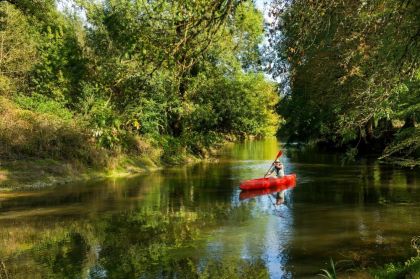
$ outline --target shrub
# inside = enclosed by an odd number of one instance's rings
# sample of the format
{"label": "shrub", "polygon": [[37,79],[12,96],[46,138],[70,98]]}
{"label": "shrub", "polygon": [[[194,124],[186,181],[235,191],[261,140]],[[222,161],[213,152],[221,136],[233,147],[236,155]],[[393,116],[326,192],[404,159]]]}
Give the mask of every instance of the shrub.
{"label": "shrub", "polygon": [[396,263],[398,264],[388,264],[381,268],[376,269],[371,271],[375,278],[385,278],[389,279],[406,278],[420,278],[420,257],[413,257],[405,262],[404,264]]}
{"label": "shrub", "polygon": [[61,118],[60,116],[23,109],[18,107],[9,100],[0,96],[0,156],[9,158],[24,157],[50,158],[54,159],[75,160],[81,161],[90,165],[101,165],[105,163],[106,152],[96,147],[88,133],[83,122],[77,120]]}
{"label": "shrub", "polygon": [[61,119],[69,121],[73,118],[73,113],[65,107],[62,103],[58,102],[40,94],[32,94],[31,96],[17,95],[13,100],[23,109],[29,110],[40,113],[45,114],[56,116]]}

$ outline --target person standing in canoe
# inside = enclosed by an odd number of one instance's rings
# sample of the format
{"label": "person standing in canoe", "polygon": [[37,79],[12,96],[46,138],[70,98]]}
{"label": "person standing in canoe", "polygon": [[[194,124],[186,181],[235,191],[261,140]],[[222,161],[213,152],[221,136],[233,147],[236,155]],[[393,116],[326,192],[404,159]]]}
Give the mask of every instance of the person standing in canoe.
{"label": "person standing in canoe", "polygon": [[274,164],[273,165],[266,176],[265,177],[269,176],[270,177],[283,177],[285,176],[284,171],[284,167],[282,163],[278,160],[275,160]]}

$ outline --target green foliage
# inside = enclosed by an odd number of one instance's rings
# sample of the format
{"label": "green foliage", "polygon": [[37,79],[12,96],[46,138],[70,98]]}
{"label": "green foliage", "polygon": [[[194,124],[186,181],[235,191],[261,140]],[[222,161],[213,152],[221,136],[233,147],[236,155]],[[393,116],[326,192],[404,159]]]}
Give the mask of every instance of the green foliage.
{"label": "green foliage", "polygon": [[86,115],[86,119],[89,123],[93,137],[97,139],[98,143],[103,147],[112,148],[119,144],[121,140],[121,122],[120,118],[114,111],[112,105],[109,100],[99,99],[95,99],[93,103],[89,104],[90,106],[89,110]]}
{"label": "green foliage", "polygon": [[418,159],[420,156],[420,128],[418,127],[403,129],[396,134],[395,139],[391,144],[386,147],[380,159],[385,159],[389,161],[394,161],[400,165],[413,168],[414,167],[420,165],[420,160]]}
{"label": "green foliage", "polygon": [[18,9],[24,13],[28,17],[34,17],[34,21],[38,23],[38,22],[43,21],[48,22],[51,18],[51,14],[56,11],[55,8],[56,8],[55,4],[56,4],[54,0],[9,0],[8,2],[12,3]]}
{"label": "green foliage", "polygon": [[187,160],[187,156],[186,149],[183,143],[180,139],[169,136],[164,136],[166,137],[162,137],[159,141],[160,147],[161,145],[163,150],[162,157],[162,163],[166,165],[177,164],[183,163]]}
{"label": "green foliage", "polygon": [[[218,146],[226,135],[253,136],[261,137],[274,134],[278,121],[273,110],[278,98],[273,84],[267,81],[260,72],[261,55],[258,48],[263,34],[263,17],[255,8],[252,1],[225,0],[213,3],[203,0],[169,2],[164,0],[150,1],[139,0],[133,1],[99,1],[77,0],[76,4],[87,17],[83,20],[77,17],[81,13],[69,14],[57,10],[54,1],[13,1],[1,4],[2,36],[7,36],[6,46],[11,58],[0,60],[0,90],[6,94],[18,90],[19,94],[10,98],[24,111],[39,116],[52,118],[46,122],[49,130],[59,132],[62,125],[79,126],[74,132],[87,141],[92,148],[104,148],[113,154],[126,153],[141,155],[143,139],[148,139],[155,150],[162,150],[163,161],[180,162],[187,160],[191,154],[206,157],[211,147]],[[27,154],[33,146],[29,144],[22,153]],[[54,142],[61,136],[49,134]],[[14,74],[6,73],[8,69],[13,69]]]}
{"label": "green foliage", "polygon": [[420,257],[414,257],[406,261],[403,265],[399,263],[393,264],[393,263],[385,265],[384,267],[372,270],[371,269],[371,273],[375,277],[373,278],[382,279],[411,278],[420,278]]}
{"label": "green foliage", "polygon": [[103,166],[107,154],[102,152],[93,145],[83,122],[77,120],[72,118],[65,118],[69,114],[65,110],[59,107],[53,102],[40,104],[33,100],[20,99],[26,101],[25,105],[31,105],[39,112],[20,108],[10,101],[2,97],[0,100],[0,113],[2,117],[0,119],[0,157],[5,158],[33,157],[40,158],[47,158],[74,161],[78,161],[90,165]]}
{"label": "green foliage", "polygon": [[245,134],[260,136],[269,135],[273,135],[276,127],[277,119],[271,111],[277,102],[277,97],[271,84],[264,80],[263,76],[251,73],[247,74],[238,74],[234,76],[225,76],[213,78],[199,83],[193,92],[189,92],[193,104],[193,108],[188,120],[192,130],[199,131],[218,131],[226,133],[234,131],[239,131]]}
{"label": "green foliage", "polygon": [[411,240],[411,245],[414,250],[416,250],[417,253],[417,257],[420,257],[420,236],[414,236]]}
{"label": "green foliage", "polygon": [[123,115],[124,119],[124,124],[126,129],[135,132],[146,135],[149,135],[153,137],[159,137],[161,131],[165,131],[167,124],[165,105],[159,102],[152,99],[142,99],[135,105],[130,105],[126,107]]}
{"label": "green foliage", "polygon": [[32,88],[31,89],[37,93],[51,97],[60,102],[72,104],[80,93],[81,88],[80,83],[83,79],[86,69],[85,60],[83,57],[81,47],[77,37],[77,30],[75,29],[79,23],[77,22],[66,22],[64,18],[58,22],[56,26],[51,27],[47,26],[45,31],[41,33],[42,38],[38,48],[39,57],[39,61],[34,68],[30,79]]}
{"label": "green foliage", "polygon": [[329,270],[325,269],[321,269],[322,273],[323,274],[317,274],[321,277],[329,279],[335,279],[337,278],[335,266],[334,262],[331,257],[330,259],[330,263],[331,273]]}
{"label": "green foliage", "polygon": [[418,2],[412,1],[403,4],[399,1],[361,1],[357,2],[299,0],[285,6],[279,1],[273,1],[272,12],[275,16],[270,32],[275,62],[271,72],[278,77],[284,72],[288,73],[287,80],[283,79],[290,88],[286,88],[286,97],[279,106],[279,112],[287,121],[281,132],[290,136],[290,140],[296,141],[317,140],[337,145],[350,144],[359,148],[374,149],[381,151],[392,141],[393,135],[400,128],[390,125],[392,119],[414,124],[419,111],[419,98],[418,75],[419,69],[418,26],[420,22],[418,11],[420,7]]}
{"label": "green foliage", "polygon": [[263,38],[263,27],[264,23],[261,13],[256,12],[255,8],[251,2],[245,2],[238,6],[235,16],[235,22],[232,28],[232,31],[234,35],[234,45],[237,50],[236,53],[237,58],[241,61],[242,67],[249,71],[256,71],[260,70],[261,56],[259,49],[259,45]]}
{"label": "green foliage", "polygon": [[74,113],[68,109],[64,107],[62,103],[54,100],[43,95],[37,94],[32,94],[31,96],[19,95],[15,96],[14,101],[23,109],[29,110],[40,113],[53,115],[63,120],[68,121],[72,119],[74,115]]}
{"label": "green foliage", "polygon": [[25,87],[25,78],[37,60],[37,54],[36,50],[38,38],[34,28],[30,24],[25,16],[11,4],[3,0],[0,4],[0,94],[9,94],[13,93],[17,90]]}
{"label": "green foliage", "polygon": [[208,150],[212,148],[217,148],[222,144],[224,140],[223,136],[219,133],[213,131],[201,132],[197,132],[193,131],[183,135],[182,139],[184,143],[187,147],[189,153],[198,155],[204,158],[208,156]]}

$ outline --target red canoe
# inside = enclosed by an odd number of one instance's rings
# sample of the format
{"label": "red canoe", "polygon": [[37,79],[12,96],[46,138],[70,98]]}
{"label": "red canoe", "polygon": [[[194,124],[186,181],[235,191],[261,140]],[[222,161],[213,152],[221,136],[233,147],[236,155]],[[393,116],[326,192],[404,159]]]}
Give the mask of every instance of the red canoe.
{"label": "red canoe", "polygon": [[285,185],[268,188],[263,189],[249,190],[242,190],[240,194],[239,199],[242,200],[256,197],[282,191],[285,190],[295,187],[295,184],[291,184],[293,185]]}
{"label": "red canoe", "polygon": [[241,183],[240,188],[240,189],[245,190],[263,189],[268,188],[282,186],[287,186],[294,185],[296,182],[296,174],[291,174],[287,175],[283,176],[285,177],[277,178],[261,178],[257,179],[247,180]]}

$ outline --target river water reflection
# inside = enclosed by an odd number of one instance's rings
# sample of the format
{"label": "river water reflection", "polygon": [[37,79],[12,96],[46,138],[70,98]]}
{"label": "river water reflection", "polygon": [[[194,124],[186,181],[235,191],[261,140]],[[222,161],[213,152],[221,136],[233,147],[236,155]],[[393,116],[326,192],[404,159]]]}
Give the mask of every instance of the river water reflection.
{"label": "river water reflection", "polygon": [[331,256],[335,261],[346,260],[342,268],[372,266],[390,261],[402,260],[415,254],[410,248],[410,238],[420,233],[420,176],[419,171],[409,171],[382,165],[367,160],[343,164],[340,156],[295,148],[286,148],[282,159],[286,167],[286,173],[295,172],[298,178],[297,185],[285,191],[284,203],[276,205],[275,194],[240,199],[240,180],[258,177],[264,174],[280,146],[274,139],[230,145],[222,152],[218,163],[202,163],[191,166],[173,168],[134,177],[62,186],[37,192],[0,193],[0,276],[11,278],[314,278],[321,268],[326,268]]}

